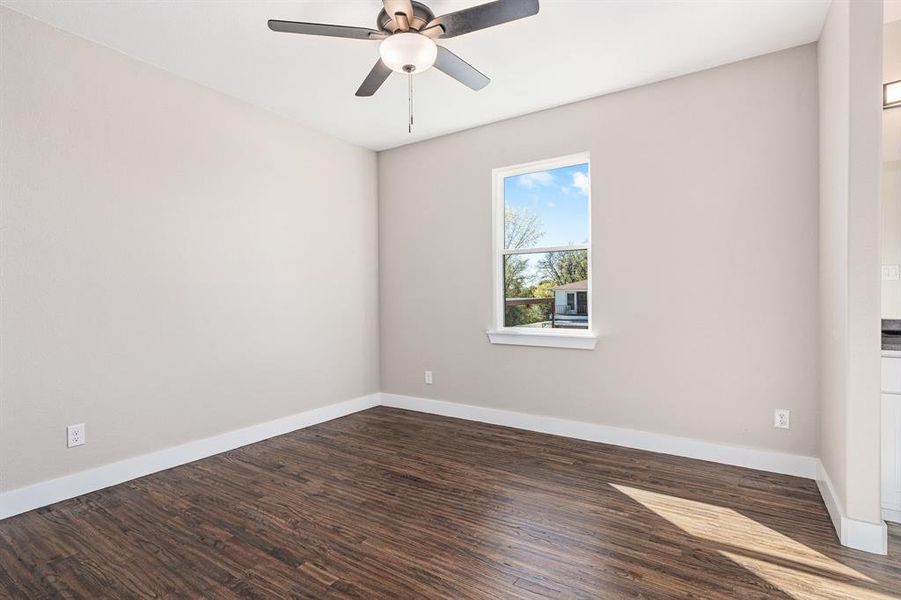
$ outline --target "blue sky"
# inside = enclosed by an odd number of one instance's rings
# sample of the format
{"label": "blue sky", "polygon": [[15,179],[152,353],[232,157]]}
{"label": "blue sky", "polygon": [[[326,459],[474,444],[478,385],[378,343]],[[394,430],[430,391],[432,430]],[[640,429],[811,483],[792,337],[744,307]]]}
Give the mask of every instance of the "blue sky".
{"label": "blue sky", "polygon": [[508,177],[504,180],[504,200],[506,208],[521,209],[529,209],[539,216],[544,232],[543,238],[538,242],[537,246],[556,246],[585,243],[588,239],[588,164],[572,166]]}

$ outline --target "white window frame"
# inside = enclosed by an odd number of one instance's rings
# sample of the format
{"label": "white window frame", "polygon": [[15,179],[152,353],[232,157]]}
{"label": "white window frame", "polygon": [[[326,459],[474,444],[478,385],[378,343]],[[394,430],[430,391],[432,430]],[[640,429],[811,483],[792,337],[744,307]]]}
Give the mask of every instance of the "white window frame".
{"label": "white window frame", "polygon": [[[494,344],[519,345],[593,350],[598,340],[593,328],[592,291],[592,225],[591,170],[590,156],[588,152],[575,154],[517,165],[493,169],[492,174],[493,191],[492,196],[492,232],[494,295],[494,328],[487,331],[489,341]],[[504,322],[505,307],[504,272],[504,257],[509,254],[523,254],[522,249],[510,250],[504,249],[504,183],[506,178],[523,174],[573,166],[587,163],[589,180],[588,201],[588,242],[584,244],[529,248],[529,255],[549,252],[571,250],[583,250],[587,251],[588,267],[587,289],[588,293],[588,330],[543,329],[520,327],[505,327]]]}

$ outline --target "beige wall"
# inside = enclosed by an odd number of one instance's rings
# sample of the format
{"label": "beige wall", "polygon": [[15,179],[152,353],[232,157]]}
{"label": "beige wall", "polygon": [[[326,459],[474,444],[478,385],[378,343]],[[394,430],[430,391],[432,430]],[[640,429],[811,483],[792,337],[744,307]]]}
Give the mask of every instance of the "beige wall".
{"label": "beige wall", "polygon": [[833,3],[818,44],[820,133],[819,288],[819,307],[820,327],[819,342],[821,407],[819,421],[820,442],[819,454],[840,499],[845,497],[846,462],[845,426],[847,419],[846,397],[848,352],[847,343],[848,300],[847,295],[848,209],[847,205],[848,89],[847,73],[849,56],[847,28],[849,4],[840,0]]}
{"label": "beige wall", "polygon": [[[882,158],[883,162],[882,181],[882,265],[901,265],[901,107],[883,111],[883,129]],[[901,79],[901,20],[884,25],[883,34],[883,82],[897,81]],[[901,319],[901,280],[882,282],[882,318]]]}
{"label": "beige wall", "polygon": [[834,486],[843,511],[852,519],[879,523],[880,460],[879,211],[881,55],[882,8],[880,3],[836,0],[832,3],[819,43],[820,131],[820,398],[819,453],[825,469]]}
{"label": "beige wall", "polygon": [[[0,390],[0,489],[4,490],[377,391],[377,244],[376,155],[324,136],[101,47],[0,8],[0,135],[0,233],[0,285],[2,289],[2,386]],[[86,422],[88,445],[72,449],[65,448],[65,425]]]}
{"label": "beige wall", "polygon": [[[816,47],[808,45],[683,77],[510,120],[379,154],[380,210],[381,371],[383,391],[432,398],[809,455],[816,455],[817,387],[817,96]],[[600,339],[594,351],[490,345],[484,332],[492,326],[491,169],[577,152],[591,152],[593,215],[593,317]],[[773,428],[773,409],[792,409],[792,430]],[[423,384],[423,370],[434,370],[434,385]]]}

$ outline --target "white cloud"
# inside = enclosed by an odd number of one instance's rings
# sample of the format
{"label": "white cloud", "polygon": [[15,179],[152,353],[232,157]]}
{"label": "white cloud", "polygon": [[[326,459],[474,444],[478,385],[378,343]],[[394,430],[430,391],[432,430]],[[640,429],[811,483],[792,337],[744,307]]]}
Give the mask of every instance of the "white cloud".
{"label": "white cloud", "polygon": [[572,180],[573,178],[572,185],[581,193],[587,195],[589,191],[590,182],[588,177],[584,172],[578,171],[573,173]]}
{"label": "white cloud", "polygon": [[563,185],[565,186],[561,186],[560,189],[561,193],[565,194],[569,194],[570,190],[570,188],[571,187]]}
{"label": "white cloud", "polygon": [[550,173],[546,171],[541,171],[539,172],[529,173],[518,176],[518,184],[524,187],[531,189],[537,187],[545,187],[551,185],[554,181],[554,176]]}
{"label": "white cloud", "polygon": [[547,205],[549,208],[553,208],[556,207],[556,203],[549,201],[548,203],[547,201]]}

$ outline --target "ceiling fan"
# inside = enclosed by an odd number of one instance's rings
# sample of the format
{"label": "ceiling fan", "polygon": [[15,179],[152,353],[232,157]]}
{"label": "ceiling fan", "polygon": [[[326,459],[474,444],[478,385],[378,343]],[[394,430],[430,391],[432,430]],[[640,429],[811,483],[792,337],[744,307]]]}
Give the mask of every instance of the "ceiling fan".
{"label": "ceiling fan", "polygon": [[[377,16],[377,29],[347,26],[277,20],[268,20],[270,30],[279,32],[380,41],[379,53],[380,57],[355,94],[361,97],[372,96],[393,71],[410,75],[423,72],[433,66],[474,90],[480,90],[490,82],[489,78],[449,50],[436,44],[435,40],[455,37],[537,14],[539,10],[539,0],[498,0],[436,17],[429,7],[415,0],[383,0],[384,7]],[[410,85],[412,105],[412,76]]]}

